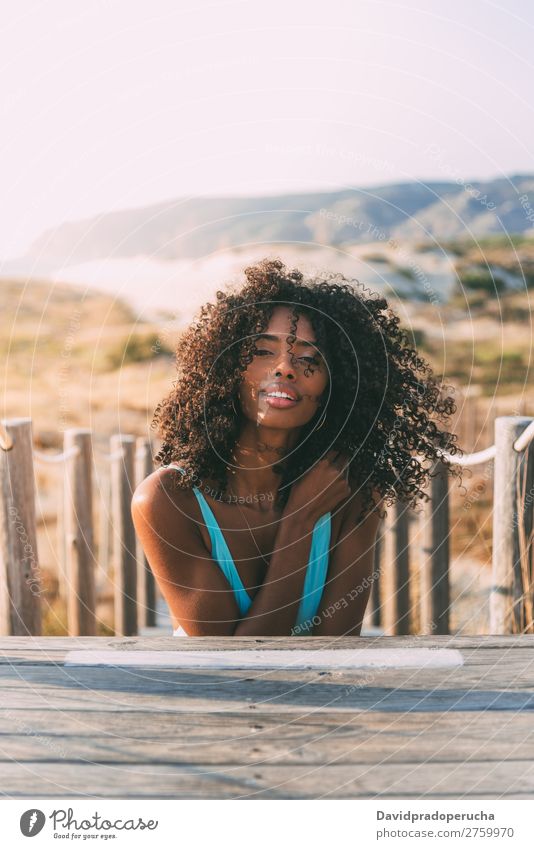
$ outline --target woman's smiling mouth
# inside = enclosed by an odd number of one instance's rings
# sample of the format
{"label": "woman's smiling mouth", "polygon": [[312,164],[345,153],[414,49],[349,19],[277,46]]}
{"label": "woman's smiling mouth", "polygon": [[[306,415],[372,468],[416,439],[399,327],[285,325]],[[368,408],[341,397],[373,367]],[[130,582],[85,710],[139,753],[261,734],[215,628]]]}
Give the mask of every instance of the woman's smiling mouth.
{"label": "woman's smiling mouth", "polygon": [[287,386],[277,383],[272,383],[266,387],[261,392],[269,406],[277,408],[289,408],[294,406],[300,402],[300,395],[293,386]]}
{"label": "woman's smiling mouth", "polygon": [[266,399],[268,405],[277,408],[287,408],[295,406],[299,403],[299,399],[295,399],[283,392],[271,392],[267,393],[263,393]]}

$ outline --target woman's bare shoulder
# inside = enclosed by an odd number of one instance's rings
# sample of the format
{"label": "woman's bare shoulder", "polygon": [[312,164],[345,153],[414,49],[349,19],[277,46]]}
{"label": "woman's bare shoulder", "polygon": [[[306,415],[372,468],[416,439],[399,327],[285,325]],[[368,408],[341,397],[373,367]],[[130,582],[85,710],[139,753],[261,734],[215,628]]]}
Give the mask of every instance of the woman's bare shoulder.
{"label": "woman's bare shoulder", "polygon": [[174,485],[177,474],[179,477],[181,474],[177,469],[165,466],[161,466],[146,477],[138,484],[133,494],[133,499],[147,499],[157,497],[160,492],[175,492],[178,494],[191,492],[191,490],[180,488]]}
{"label": "woman's bare shoulder", "polygon": [[191,508],[193,492],[191,488],[182,488],[176,485],[176,475],[182,475],[177,469],[160,467],[143,479],[133,493],[131,505],[133,516],[140,515],[147,519],[165,523],[171,522],[183,527],[185,519],[187,524],[191,524]]}

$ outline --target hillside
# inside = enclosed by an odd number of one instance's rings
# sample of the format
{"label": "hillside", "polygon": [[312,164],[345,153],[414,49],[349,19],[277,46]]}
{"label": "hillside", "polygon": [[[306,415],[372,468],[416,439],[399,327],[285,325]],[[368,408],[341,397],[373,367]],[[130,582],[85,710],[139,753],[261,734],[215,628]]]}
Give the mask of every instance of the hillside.
{"label": "hillside", "polygon": [[58,269],[104,259],[117,259],[144,256],[166,261],[206,257],[216,252],[232,250],[241,246],[282,244],[329,245],[365,244],[382,238],[433,243],[469,234],[474,238],[501,233],[522,233],[532,230],[532,223],[519,197],[534,190],[534,175],[515,175],[487,181],[457,182],[438,181],[426,183],[411,182],[335,191],[255,197],[205,197],[179,198],[140,209],[119,211],[84,220],[65,223],[42,234],[23,257],[4,264],[3,275],[45,274]]}

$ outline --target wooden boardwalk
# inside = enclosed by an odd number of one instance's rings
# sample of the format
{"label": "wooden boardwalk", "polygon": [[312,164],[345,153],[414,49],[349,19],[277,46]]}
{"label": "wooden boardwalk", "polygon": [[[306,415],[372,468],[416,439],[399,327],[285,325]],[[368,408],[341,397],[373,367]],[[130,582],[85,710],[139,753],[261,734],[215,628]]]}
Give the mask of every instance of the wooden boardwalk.
{"label": "wooden boardwalk", "polygon": [[[534,798],[534,635],[493,637],[422,636],[363,638],[211,638],[178,640],[172,637],[134,638],[1,638],[0,791],[5,798],[316,798]],[[376,649],[389,649],[402,664],[414,649],[433,649],[432,658],[457,657],[454,666],[340,668],[336,659],[363,648],[371,659]],[[312,652],[315,668],[289,668],[286,650]],[[249,664],[260,652],[283,651],[276,669]],[[243,668],[222,668],[218,662],[228,651],[251,649],[234,664]],[[208,652],[205,669],[192,667],[200,652]],[[82,657],[97,665],[77,665]]]}

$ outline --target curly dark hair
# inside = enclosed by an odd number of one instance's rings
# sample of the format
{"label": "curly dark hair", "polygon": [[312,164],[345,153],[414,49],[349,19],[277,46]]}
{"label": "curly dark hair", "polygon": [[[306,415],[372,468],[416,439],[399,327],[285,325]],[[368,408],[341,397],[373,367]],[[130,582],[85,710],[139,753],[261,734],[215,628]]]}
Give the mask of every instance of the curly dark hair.
{"label": "curly dark hair", "polygon": [[293,335],[299,314],[307,315],[317,336],[317,345],[329,365],[330,383],[324,425],[314,431],[315,420],[306,425],[284,468],[273,466],[281,475],[280,502],[286,504],[291,484],[332,447],[350,456],[350,478],[357,483],[363,501],[359,519],[375,506],[376,494],[388,505],[400,500],[414,507],[420,499],[429,500],[424,490],[439,458],[451,475],[461,474],[461,469],[440,453],[461,454],[456,435],[436,425],[436,421],[448,426],[448,417],[456,411],[455,401],[438,381],[430,366],[417,352],[384,298],[336,272],[306,278],[298,269],[288,269],[279,258],[267,258],[244,269],[246,282],[239,287],[216,292],[216,303],[207,303],[179,340],[175,357],[179,376],[168,396],[157,406],[151,426],[164,440],[154,460],[164,465],[178,461],[186,473],[174,476],[178,487],[189,488],[202,479],[215,481],[226,492],[227,463],[240,432],[239,420],[235,410],[242,375],[255,354],[254,336],[265,331],[275,306],[291,306]]}

